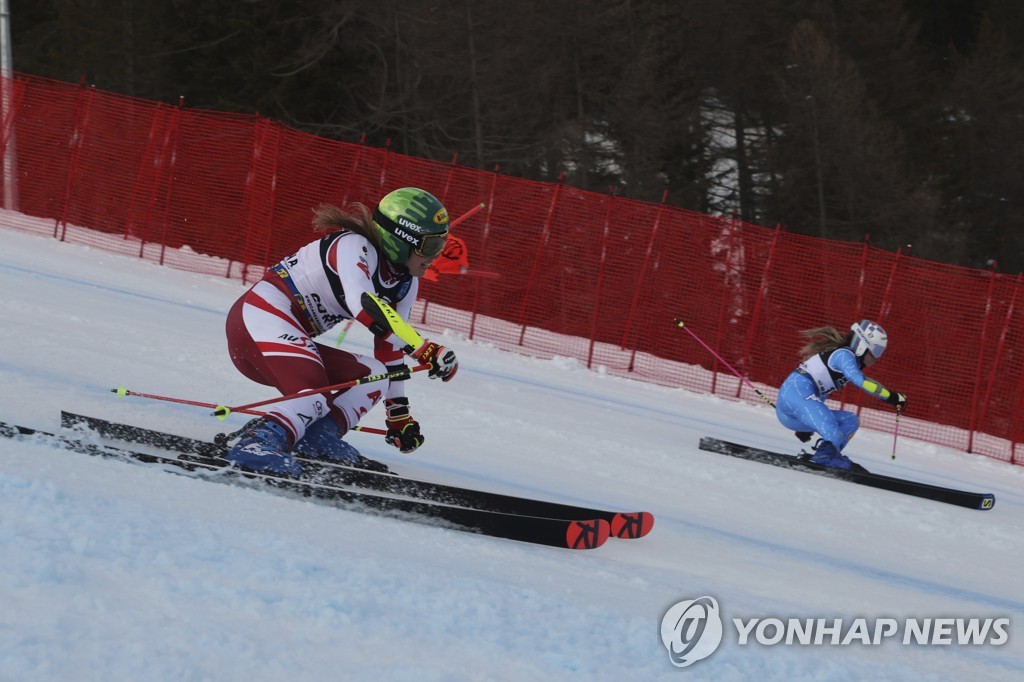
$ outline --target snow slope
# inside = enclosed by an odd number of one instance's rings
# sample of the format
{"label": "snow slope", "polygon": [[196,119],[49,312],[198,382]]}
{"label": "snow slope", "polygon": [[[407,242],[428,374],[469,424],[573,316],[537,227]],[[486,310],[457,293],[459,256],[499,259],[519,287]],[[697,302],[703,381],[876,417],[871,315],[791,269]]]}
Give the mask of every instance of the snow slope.
{"label": "snow slope", "polygon": [[[161,473],[155,469],[97,459],[31,442],[0,441],[0,680],[819,680],[1024,679],[1024,645],[1018,632],[1024,612],[1024,468],[901,438],[897,460],[891,462],[892,436],[864,431],[847,451],[871,470],[997,495],[993,511],[972,511],[698,451],[703,434],[792,452],[798,444],[765,408],[607,376],[565,360],[540,361],[508,353],[437,330],[427,332],[458,349],[461,372],[449,385],[417,376],[407,388],[428,443],[411,457],[394,452],[377,436],[354,434],[350,440],[366,454],[417,477],[579,504],[652,511],[658,519],[652,535],[639,541],[613,541],[593,552],[571,552],[470,535]],[[205,438],[226,427],[198,408],[113,395],[113,387],[228,404],[256,401],[273,394],[237,375],[226,355],[222,319],[243,288],[238,281],[180,272],[139,260],[18,231],[0,230],[0,386],[0,421],[56,430],[62,409]],[[731,618],[1010,618],[1010,640],[1001,646],[922,645],[739,645]],[[715,596],[727,621],[724,643],[714,655],[683,670],[672,666],[658,634],[662,617],[676,601]],[[353,329],[344,345],[365,353],[369,337]]]}

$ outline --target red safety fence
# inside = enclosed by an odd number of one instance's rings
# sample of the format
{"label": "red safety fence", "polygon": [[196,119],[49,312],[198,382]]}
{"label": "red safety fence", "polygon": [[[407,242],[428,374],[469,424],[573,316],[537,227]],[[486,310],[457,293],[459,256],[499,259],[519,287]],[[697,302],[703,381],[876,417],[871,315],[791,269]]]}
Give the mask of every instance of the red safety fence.
{"label": "red safety fence", "polygon": [[[69,239],[68,225],[90,228],[76,241],[108,241],[115,234],[142,256],[175,267],[255,281],[264,267],[316,237],[310,230],[311,209],[321,202],[373,204],[383,193],[400,186],[417,185],[437,194],[456,218],[482,202],[487,206],[455,229],[468,248],[472,269],[491,276],[446,277],[423,284],[417,322],[462,333],[506,349],[541,357],[565,357],[612,374],[753,401],[758,397],[672,322],[678,316],[735,368],[763,387],[777,387],[798,361],[799,330],[824,324],[845,327],[862,317],[877,320],[888,330],[891,342],[883,361],[871,369],[872,376],[911,397],[901,434],[1021,464],[1024,425],[1024,299],[1021,277],[930,262],[856,243],[835,242],[687,211],[664,204],[642,202],[401,155],[386,149],[319,138],[259,117],[209,112],[126,97],[83,86],[19,75],[2,81],[5,208],[53,221],[55,238]],[[850,387],[839,396],[855,405],[867,427],[892,430],[892,410]],[[217,257],[198,261],[191,253]]]}

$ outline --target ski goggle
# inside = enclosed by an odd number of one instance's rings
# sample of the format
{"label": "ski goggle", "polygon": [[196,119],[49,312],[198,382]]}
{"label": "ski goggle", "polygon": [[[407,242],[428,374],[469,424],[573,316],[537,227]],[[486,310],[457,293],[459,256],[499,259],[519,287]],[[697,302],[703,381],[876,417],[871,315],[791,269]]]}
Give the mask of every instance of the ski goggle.
{"label": "ski goggle", "polygon": [[419,245],[414,248],[415,253],[423,257],[430,258],[440,255],[444,249],[448,238],[448,232],[440,234],[427,235],[420,238]]}

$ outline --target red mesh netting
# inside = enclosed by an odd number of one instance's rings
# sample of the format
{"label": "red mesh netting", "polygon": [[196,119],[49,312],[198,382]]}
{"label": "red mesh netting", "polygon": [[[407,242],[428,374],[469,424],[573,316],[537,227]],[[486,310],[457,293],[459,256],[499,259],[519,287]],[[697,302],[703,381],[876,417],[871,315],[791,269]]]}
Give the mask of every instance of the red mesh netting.
{"label": "red mesh netting", "polygon": [[[20,76],[3,82],[7,106],[1,139],[17,170],[16,207],[21,214],[52,219],[55,237],[109,246],[111,234],[139,256],[177,267],[255,281],[263,267],[311,240],[311,209],[321,202],[373,204],[385,191],[412,184],[434,192],[457,218],[482,202],[487,206],[454,229],[468,246],[471,275],[424,283],[416,323],[458,331],[506,349],[543,357],[563,356],[615,374],[755,401],[758,396],[672,323],[677,316],[734,367],[765,388],[769,397],[798,360],[799,330],[826,324],[844,328],[859,318],[875,319],[888,330],[891,342],[885,358],[870,374],[910,396],[910,410],[900,426],[902,434],[1019,463],[1016,448],[1024,439],[1024,355],[1024,303],[1020,278],[924,261],[858,244],[828,241],[663,206],[403,156],[390,151],[314,137],[258,117],[206,112],[120,96],[81,86]],[[892,430],[892,410],[850,387],[838,396],[856,406],[866,427]],[[70,235],[67,225],[90,228]],[[192,253],[219,257],[197,260]]]}

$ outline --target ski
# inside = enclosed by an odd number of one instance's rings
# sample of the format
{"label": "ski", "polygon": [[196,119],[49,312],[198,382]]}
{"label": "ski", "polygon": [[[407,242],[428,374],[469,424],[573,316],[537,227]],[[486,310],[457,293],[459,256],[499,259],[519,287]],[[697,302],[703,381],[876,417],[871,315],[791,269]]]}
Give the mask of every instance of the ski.
{"label": "ski", "polygon": [[708,437],[702,437],[699,446],[703,450],[833,478],[844,480],[871,487],[945,503],[973,509],[988,510],[993,508],[995,501],[994,494],[967,492],[868,472],[848,471],[825,467],[811,462],[798,456],[782,454]]}
{"label": "ski", "polygon": [[[650,512],[620,512],[576,506],[417,480],[392,473],[345,466],[299,456],[303,468],[312,479],[341,477],[345,484],[376,491],[407,496],[440,503],[511,514],[569,519],[602,519],[609,522],[612,536],[623,539],[634,539],[646,536],[653,528],[654,518]],[[104,438],[152,446],[193,456],[222,458],[226,449],[219,444],[135,426],[62,411],[61,418],[62,427],[71,429],[84,426]]]}
{"label": "ski", "polygon": [[354,511],[368,510],[403,519],[433,524],[495,537],[567,549],[593,549],[602,546],[610,535],[610,524],[605,519],[562,519],[512,514],[454,506],[432,501],[404,499],[366,492],[359,492],[327,483],[246,472],[227,466],[226,461],[200,456],[184,459],[177,453],[164,455],[139,452],[107,445],[101,445],[21,426],[0,422],[0,436],[18,440],[37,440],[65,450],[135,463],[164,465],[164,470],[208,481],[243,485],[301,497],[315,502],[337,506]]}

